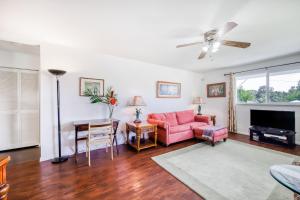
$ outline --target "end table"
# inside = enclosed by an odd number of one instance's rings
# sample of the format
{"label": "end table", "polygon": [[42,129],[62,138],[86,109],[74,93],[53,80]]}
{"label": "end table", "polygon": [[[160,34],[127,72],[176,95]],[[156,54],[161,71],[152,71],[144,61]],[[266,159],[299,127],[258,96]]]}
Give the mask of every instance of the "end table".
{"label": "end table", "polygon": [[[150,124],[146,122],[137,123],[129,122],[127,123],[126,124],[127,143],[127,144],[131,146],[137,150],[139,152],[140,150],[152,147],[156,147],[157,145],[157,126],[153,124]],[[141,135],[145,134],[143,133],[154,133],[154,141],[152,141],[148,139],[143,143],[141,143]],[[130,141],[129,137],[129,133],[133,131],[136,135],[136,139],[134,142]]]}
{"label": "end table", "polygon": [[216,115],[210,115],[212,122],[213,120],[213,124],[215,127],[216,123]]}

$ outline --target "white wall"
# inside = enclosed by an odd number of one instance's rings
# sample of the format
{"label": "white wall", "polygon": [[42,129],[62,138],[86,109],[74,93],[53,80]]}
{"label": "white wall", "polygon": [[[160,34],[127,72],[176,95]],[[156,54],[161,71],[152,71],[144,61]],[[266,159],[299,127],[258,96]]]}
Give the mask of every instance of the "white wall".
{"label": "white wall", "polygon": [[5,67],[25,68],[30,69],[39,69],[40,61],[40,56],[37,54],[27,53],[15,51],[5,50],[0,49],[0,66]]}
{"label": "white wall", "polygon": [[[71,121],[98,118],[103,118],[108,116],[108,111],[105,105],[98,104],[94,105],[90,104],[88,98],[79,96],[79,77],[101,78],[105,80],[105,87],[112,85],[118,94],[119,100],[119,104],[113,116],[121,120],[121,130],[124,130],[124,122],[134,119],[134,108],[126,106],[128,101],[133,95],[142,95],[147,105],[144,109],[143,117],[145,118],[147,113],[152,112],[161,112],[183,110],[192,107],[191,103],[194,96],[200,95],[200,75],[196,73],[175,69],[137,61],[119,58],[111,56],[98,54],[94,52],[85,52],[80,50],[72,49],[60,46],[41,45],[41,130],[41,160],[45,160],[53,158],[57,153],[56,120],[55,78],[46,71],[50,68],[64,69],[68,72],[61,79],[61,105],[62,139],[63,155],[69,155],[74,153],[74,128]],[[162,99],[156,98],[156,82],[157,80],[179,82],[182,84],[182,97],[177,99]],[[119,133],[119,141],[122,142],[123,138],[121,133]],[[83,151],[84,146],[80,146],[80,151]]]}
{"label": "white wall", "polygon": [[[287,56],[279,58],[247,65],[211,71],[203,73],[202,84],[201,83],[202,91],[202,96],[205,97],[206,104],[203,107],[203,112],[206,113],[217,114],[217,124],[222,125],[227,125],[228,121],[228,87],[228,76],[225,78],[224,73],[234,72],[243,70],[252,69],[286,63],[300,61],[300,53],[295,55]],[[296,119],[296,143],[300,145],[300,106],[285,106],[263,105],[236,105],[237,121],[237,133],[248,134],[248,129],[250,125],[250,109],[278,110],[295,111]],[[206,91],[206,84],[216,83],[219,82],[226,82],[227,90],[227,98],[207,98]],[[296,66],[295,65],[288,68],[300,68],[300,65]]]}

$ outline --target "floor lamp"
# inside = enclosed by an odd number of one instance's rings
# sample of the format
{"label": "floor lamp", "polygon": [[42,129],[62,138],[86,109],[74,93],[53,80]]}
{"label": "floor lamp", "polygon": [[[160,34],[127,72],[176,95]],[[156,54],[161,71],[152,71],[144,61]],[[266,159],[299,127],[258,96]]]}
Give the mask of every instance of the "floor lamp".
{"label": "floor lamp", "polygon": [[51,74],[56,76],[57,90],[57,110],[58,128],[58,137],[59,153],[59,157],[54,158],[52,161],[53,164],[56,164],[64,162],[68,160],[68,157],[62,156],[61,153],[61,131],[60,114],[60,89],[59,80],[60,76],[64,75],[66,72],[67,71],[52,69],[47,70],[51,73]]}

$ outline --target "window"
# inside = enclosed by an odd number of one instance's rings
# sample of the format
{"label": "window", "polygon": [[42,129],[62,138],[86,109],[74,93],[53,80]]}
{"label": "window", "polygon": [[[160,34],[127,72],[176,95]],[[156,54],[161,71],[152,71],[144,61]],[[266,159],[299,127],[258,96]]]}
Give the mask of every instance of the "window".
{"label": "window", "polygon": [[240,103],[266,103],[267,96],[266,89],[266,73],[262,73],[264,74],[259,74],[248,76],[239,77],[236,79],[237,97],[237,102]]}
{"label": "window", "polygon": [[252,75],[240,76],[236,78],[236,91],[237,103],[300,103],[300,70],[296,71],[283,71],[260,73],[262,72]]}
{"label": "window", "polygon": [[270,102],[299,102],[300,104],[300,72],[284,72],[286,73],[281,72],[277,72],[275,73],[270,73],[269,76],[269,88]]}

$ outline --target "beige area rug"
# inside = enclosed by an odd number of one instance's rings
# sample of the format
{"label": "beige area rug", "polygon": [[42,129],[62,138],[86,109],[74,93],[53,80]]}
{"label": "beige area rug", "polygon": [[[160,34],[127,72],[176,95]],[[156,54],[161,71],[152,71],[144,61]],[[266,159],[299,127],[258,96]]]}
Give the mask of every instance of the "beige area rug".
{"label": "beige area rug", "polygon": [[227,142],[221,142],[213,147],[204,143],[201,143],[178,150],[157,156],[152,158],[158,164],[185,184],[197,193],[202,197],[209,200],[277,200],[281,199],[284,200],[293,199],[293,193],[281,185],[270,176],[269,169],[271,165],[278,164],[290,164],[295,160],[300,160],[298,156],[288,154],[231,140],[227,140]]}

